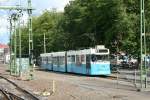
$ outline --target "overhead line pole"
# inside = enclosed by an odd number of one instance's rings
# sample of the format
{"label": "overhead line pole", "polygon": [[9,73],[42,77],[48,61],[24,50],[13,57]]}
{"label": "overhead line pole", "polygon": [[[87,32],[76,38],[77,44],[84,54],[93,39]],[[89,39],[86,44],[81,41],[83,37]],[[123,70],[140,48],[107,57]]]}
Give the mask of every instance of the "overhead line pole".
{"label": "overhead line pole", "polygon": [[31,17],[32,13],[32,9],[31,0],[28,0],[28,13],[29,17],[28,20],[29,18],[28,22],[29,34],[29,58],[30,72],[30,77],[32,80],[33,76],[33,40],[32,27],[32,15]]}
{"label": "overhead line pole", "polygon": [[147,88],[147,73],[146,58],[146,42],[145,27],[145,18],[144,5],[144,1],[146,0],[140,0],[140,4],[141,14],[141,20],[140,18],[141,26],[140,24],[141,32],[140,38],[141,44],[141,58],[140,73],[140,77],[141,83],[140,81],[141,87],[141,91],[143,88],[143,82],[145,86],[144,88]]}
{"label": "overhead line pole", "polygon": [[19,19],[18,26],[19,30],[18,28],[19,41],[19,76],[22,76],[22,71],[21,73],[22,67],[22,58],[21,60],[22,56],[22,48],[21,41],[22,43],[21,38],[22,40],[21,35],[21,28],[20,30],[21,26],[20,28],[21,21],[20,23],[21,19],[20,18],[21,16],[21,12],[19,15],[18,21]]}
{"label": "overhead line pole", "polygon": [[45,31],[44,34],[44,53],[46,53],[46,42]]}
{"label": "overhead line pole", "polygon": [[[17,45],[17,40],[16,35],[17,37],[16,26],[16,19],[14,18],[14,63],[15,71],[15,75],[17,75],[17,69],[16,60],[17,56],[16,58],[17,54],[16,56],[17,52],[17,47],[16,49]],[[17,16],[13,16],[15,17]]]}
{"label": "overhead line pole", "polygon": [[9,18],[10,24],[10,42],[9,46],[10,50],[10,62],[9,60],[10,68],[10,76],[12,73],[12,69],[11,71],[12,67],[12,62],[13,64],[12,59],[12,18],[11,17]]}

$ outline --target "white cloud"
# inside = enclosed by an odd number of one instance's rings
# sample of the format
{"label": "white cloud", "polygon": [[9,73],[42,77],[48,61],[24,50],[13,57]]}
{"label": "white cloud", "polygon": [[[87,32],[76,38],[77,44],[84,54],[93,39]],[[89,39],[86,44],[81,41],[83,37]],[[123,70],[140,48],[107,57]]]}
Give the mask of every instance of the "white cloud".
{"label": "white cloud", "polygon": [[2,15],[4,16],[0,16],[0,35],[2,35],[8,31],[8,27],[9,23],[7,19],[8,18],[7,15]]}
{"label": "white cloud", "polygon": [[52,8],[56,8],[58,12],[59,11],[64,11],[64,6],[65,8],[66,4],[68,4],[70,0],[56,0],[52,3],[55,5],[52,5]]}

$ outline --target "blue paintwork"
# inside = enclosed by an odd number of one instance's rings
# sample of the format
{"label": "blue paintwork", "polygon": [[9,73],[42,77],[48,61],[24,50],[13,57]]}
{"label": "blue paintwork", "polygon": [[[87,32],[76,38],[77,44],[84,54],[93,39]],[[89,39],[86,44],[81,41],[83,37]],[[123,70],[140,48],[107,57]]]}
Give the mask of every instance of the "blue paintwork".
{"label": "blue paintwork", "polygon": [[52,70],[52,64],[47,64],[46,67],[47,70]]}
{"label": "blue paintwork", "polygon": [[52,70],[52,65],[50,64],[41,64],[41,68],[45,70]]}
{"label": "blue paintwork", "polygon": [[67,72],[77,73],[81,74],[94,75],[109,75],[111,73],[110,70],[110,64],[91,64],[91,68],[89,69],[87,69],[85,64],[80,64],[82,65],[78,66],[75,64],[67,64]]}
{"label": "blue paintwork", "polygon": [[[109,63],[105,64],[107,63],[98,63],[100,64],[96,63],[91,63],[91,67],[88,69],[87,70],[86,64],[83,64],[77,65],[74,63],[69,63],[71,64],[67,64],[67,72],[82,74],[91,75],[107,75],[111,74],[110,68],[110,64]],[[41,64],[41,68],[43,69],[57,71],[62,72],[66,72],[66,66],[64,65],[45,64]]]}
{"label": "blue paintwork", "polygon": [[[76,73],[80,74],[95,75],[107,75],[111,74],[110,68],[110,64],[91,64],[91,68],[89,69],[86,68],[86,64],[82,64],[79,66],[78,64],[78,66],[74,63],[70,64],[67,64],[67,72]],[[60,65],[62,66],[57,65],[53,65],[53,68],[51,64],[41,64],[42,69],[50,70],[62,72],[66,72],[65,65]]]}
{"label": "blue paintwork", "polygon": [[46,69],[46,64],[43,64],[42,62],[41,67],[42,69]]}
{"label": "blue paintwork", "polygon": [[77,73],[82,74],[87,74],[86,65],[85,64],[81,64],[80,67],[78,64],[78,66],[75,64],[67,64],[67,72]]}
{"label": "blue paintwork", "polygon": [[62,72],[66,72],[66,68],[65,65],[53,65],[53,70],[56,71]]}
{"label": "blue paintwork", "polygon": [[110,64],[104,64],[106,63],[102,64],[91,64],[91,75],[107,75],[111,74],[110,69]]}

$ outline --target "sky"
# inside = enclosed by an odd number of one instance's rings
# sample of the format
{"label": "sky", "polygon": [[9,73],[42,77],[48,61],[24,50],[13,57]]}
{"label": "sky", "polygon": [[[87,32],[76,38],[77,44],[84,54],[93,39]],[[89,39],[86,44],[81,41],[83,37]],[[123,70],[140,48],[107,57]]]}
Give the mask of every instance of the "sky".
{"label": "sky", "polygon": [[[64,9],[65,5],[69,3],[70,0],[32,0],[32,5],[36,10],[33,11],[33,15],[35,16],[35,15],[37,16],[41,14],[42,14],[43,11],[47,9],[49,10],[50,9],[55,8],[58,10],[56,11],[61,11],[61,13]],[[11,12],[6,10],[0,10],[0,43],[5,43],[6,45],[9,41],[9,29],[8,14],[9,16]],[[27,0],[0,0],[0,6],[14,6],[20,4],[23,6],[27,6]],[[27,18],[27,14],[24,14],[23,19],[25,22]]]}

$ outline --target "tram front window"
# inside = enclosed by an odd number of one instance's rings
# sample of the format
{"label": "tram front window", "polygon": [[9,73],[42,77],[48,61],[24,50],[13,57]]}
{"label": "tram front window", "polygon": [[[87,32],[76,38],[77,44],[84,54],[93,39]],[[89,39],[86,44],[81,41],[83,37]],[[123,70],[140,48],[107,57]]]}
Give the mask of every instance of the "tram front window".
{"label": "tram front window", "polygon": [[93,62],[98,61],[108,61],[108,55],[92,55],[91,58]]}

